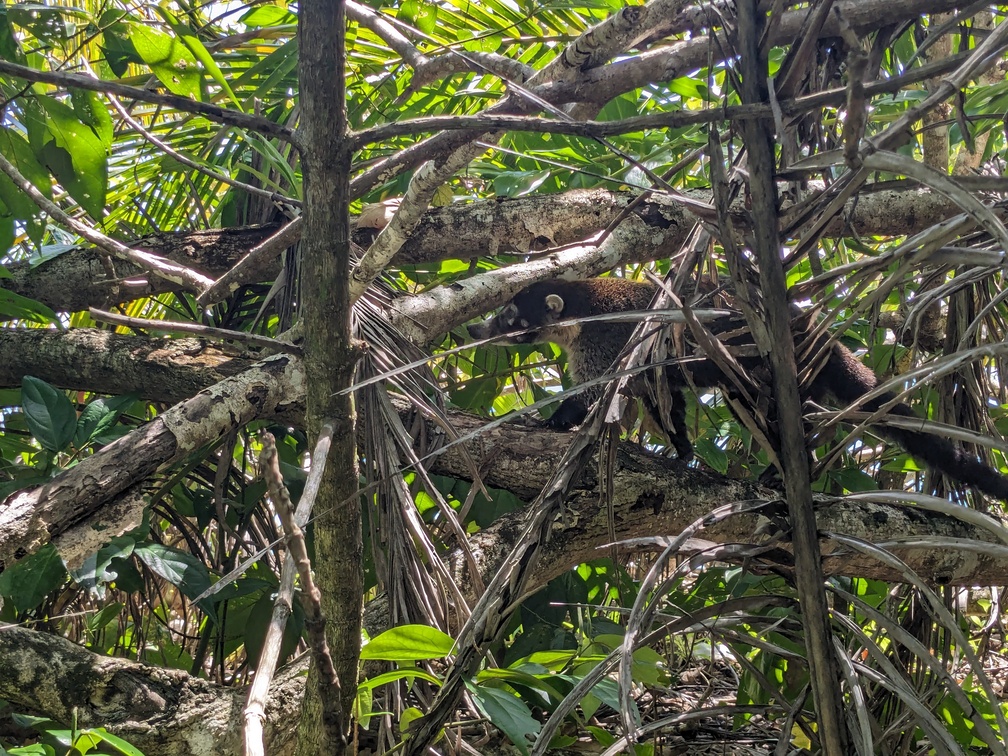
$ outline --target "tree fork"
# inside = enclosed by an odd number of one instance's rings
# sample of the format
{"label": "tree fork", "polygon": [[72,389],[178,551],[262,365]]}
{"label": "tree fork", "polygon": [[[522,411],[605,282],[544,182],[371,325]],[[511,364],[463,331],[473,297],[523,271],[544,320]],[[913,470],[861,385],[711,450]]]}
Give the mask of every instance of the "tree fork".
{"label": "tree fork", "polygon": [[[343,721],[348,722],[356,692],[363,591],[361,521],[359,506],[335,507],[336,503],[352,497],[359,487],[355,437],[355,411],[351,395],[343,391],[352,384],[357,354],[351,337],[351,305],[349,297],[350,247],[348,215],[350,158],[345,101],[345,9],[342,0],[315,0],[302,6],[299,19],[299,78],[303,121],[298,134],[302,149],[304,184],[304,229],[301,245],[302,256],[301,299],[305,357],[308,437],[317,438],[324,420],[331,417],[334,428],[332,447],[320,488],[315,525],[316,575],[325,614],[331,619],[326,633],[334,665],[342,689]],[[316,670],[310,671],[299,730],[298,754],[342,754],[346,745],[326,737],[317,685]]]}

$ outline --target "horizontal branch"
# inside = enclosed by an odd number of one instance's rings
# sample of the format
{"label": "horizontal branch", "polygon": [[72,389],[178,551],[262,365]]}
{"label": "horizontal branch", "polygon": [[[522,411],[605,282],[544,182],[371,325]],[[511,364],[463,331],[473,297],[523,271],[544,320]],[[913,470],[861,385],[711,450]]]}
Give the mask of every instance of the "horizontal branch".
{"label": "horizontal branch", "polygon": [[[53,480],[44,488],[13,495],[0,513],[0,556],[19,558],[73,525],[90,531],[97,516],[127,488],[196,447],[213,442],[227,428],[277,411],[282,404],[286,415],[303,405],[303,377],[298,360],[281,356],[210,388],[207,392],[177,406]],[[780,492],[692,468],[654,455],[631,443],[620,444],[613,502],[617,539],[676,533],[717,506],[733,501],[780,498]],[[953,538],[985,544],[981,550],[935,549],[926,545],[893,549],[927,580],[957,584],[1008,583],[1008,562],[991,533],[949,517],[895,505],[823,498],[818,514],[820,530],[854,535],[876,544],[902,538]],[[428,461],[432,473],[469,480],[473,463],[485,473],[483,481],[488,487],[506,489],[525,499],[532,499],[547,481],[571,436],[511,423],[485,429],[485,420],[462,412],[450,412],[450,418],[460,436],[474,436],[463,445],[450,446]],[[547,548],[536,586],[583,560],[599,556],[599,548],[611,541],[605,504],[600,502],[591,471],[568,506],[577,516],[562,526]],[[482,575],[494,574],[521,524],[521,514],[510,515],[479,535],[478,568]],[[856,555],[836,556],[829,540],[823,542],[827,570],[834,574],[899,579],[882,567]],[[704,534],[712,542],[751,540],[759,522],[752,516],[732,519]],[[139,358],[127,371],[141,388],[147,371],[153,380],[164,381],[173,368]],[[137,355],[149,351],[151,339],[122,336],[121,357],[129,359],[125,343],[132,342]],[[179,373],[192,380],[192,370],[183,364]],[[226,423],[213,420],[227,414]],[[401,412],[410,411],[402,399]],[[102,530],[106,538],[116,531]]]}
{"label": "horizontal branch", "polygon": [[[768,104],[746,104],[696,110],[679,109],[607,121],[573,121],[533,116],[510,115],[434,116],[405,120],[381,125],[352,135],[355,150],[397,137],[442,131],[469,130],[479,133],[500,130],[537,133],[554,133],[595,139],[654,129],[666,129],[747,119],[772,118],[776,111]],[[709,48],[703,39],[681,43],[683,51],[692,53],[679,61],[673,52],[661,51],[661,57],[654,53],[614,64],[614,77],[624,88],[628,80],[622,76],[637,62],[646,70],[662,67],[662,72],[652,74],[657,79],[674,78],[669,71],[690,71],[706,60]],[[869,97],[902,91],[911,85],[930,79],[944,71],[950,70],[966,56],[959,55],[913,69],[900,76],[864,84],[864,92]],[[775,104],[781,114],[793,116],[827,107],[844,105],[847,95],[846,88],[836,88],[797,98],[784,100]],[[598,92],[591,87],[582,85],[584,95]],[[639,71],[635,78],[644,78]]]}
{"label": "horizontal branch", "polygon": [[[5,626],[0,634],[0,696],[19,710],[37,713],[69,726],[73,723],[81,727],[103,727],[132,744],[148,756],[208,756],[240,753],[244,688],[222,686],[177,670],[96,654],[60,636],[15,626]],[[266,748],[269,753],[283,753],[293,741],[304,684],[304,670],[295,664],[273,680],[264,731]]]}
{"label": "horizontal branch", "polygon": [[[607,226],[635,198],[635,193],[595,189],[459,204],[427,210],[394,259],[393,265],[432,265],[446,259],[465,259],[503,254],[525,254],[534,250],[580,243]],[[122,261],[112,261],[95,249],[78,248],[38,264],[18,263],[7,266],[13,277],[0,280],[0,287],[41,302],[57,311],[72,312],[124,302],[177,289],[163,280],[144,276],[143,271]],[[826,230],[827,237],[855,234],[863,237],[910,235],[961,211],[943,195],[910,188],[863,193]],[[217,280],[277,230],[277,225],[153,235],[134,241],[133,246],[187,266]],[[684,207],[658,194],[641,203],[634,212],[644,223],[654,226],[671,245],[680,246],[695,217]],[[278,256],[242,273],[241,281],[272,281],[281,270]],[[629,250],[623,261],[639,263],[662,251],[649,245]],[[372,239],[373,229],[356,230],[354,240],[366,249]],[[740,210],[735,225],[745,228],[745,213]],[[710,194],[696,193],[696,199],[707,203]]]}
{"label": "horizontal branch", "polygon": [[32,82],[46,83],[63,88],[71,88],[111,94],[124,98],[166,106],[185,113],[198,113],[213,121],[285,140],[294,144],[294,133],[291,128],[256,115],[251,115],[181,96],[156,92],[111,81],[97,79],[85,75],[66,72],[44,71],[6,61],[0,59],[0,73]]}
{"label": "horizontal branch", "polygon": [[[57,546],[67,560],[74,563],[106,541],[139,523],[144,500],[135,494],[135,487],[160,470],[168,467],[253,420],[285,413],[303,397],[304,386],[299,364],[287,356],[277,356],[261,361],[244,372],[211,385],[191,398],[180,403],[38,487],[13,493],[0,506],[0,560],[8,565],[58,538]],[[129,490],[129,511],[117,508],[113,522],[105,521],[107,506]]]}

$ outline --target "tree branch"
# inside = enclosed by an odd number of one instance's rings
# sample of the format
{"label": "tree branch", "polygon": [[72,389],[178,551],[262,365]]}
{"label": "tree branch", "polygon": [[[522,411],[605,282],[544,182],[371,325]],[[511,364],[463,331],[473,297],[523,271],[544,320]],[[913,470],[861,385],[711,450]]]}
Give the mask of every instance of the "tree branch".
{"label": "tree branch", "polygon": [[84,75],[64,72],[44,71],[0,60],[0,73],[28,81],[45,83],[68,89],[73,88],[115,95],[124,98],[167,106],[183,112],[200,114],[213,121],[271,136],[296,144],[292,129],[259,116],[250,115],[176,95],[159,93],[110,81],[100,80]]}
{"label": "tree branch", "polygon": [[[874,543],[889,541],[910,566],[931,581],[963,585],[1008,582],[1008,553],[989,532],[945,516],[908,507],[820,497],[817,513],[820,531],[851,534]],[[634,444],[622,443],[619,448],[615,494],[617,536],[625,539],[678,531],[714,507],[729,501],[780,497],[779,492],[686,467],[674,461],[652,455]],[[427,461],[433,473],[470,481],[474,463],[487,487],[509,490],[523,500],[536,497],[560,458],[569,435],[513,423],[485,428],[486,420],[454,410],[448,414],[464,444],[450,446]],[[578,512],[577,522],[550,544],[533,584],[540,586],[573,565],[599,554],[598,548],[610,542],[605,505],[599,503],[591,465],[572,510]],[[192,387],[213,374],[192,368],[185,353],[157,360],[149,359],[162,340],[138,336],[115,336],[115,362],[129,379],[116,387],[123,393],[142,393],[143,386],[171,386],[177,381]],[[521,513],[511,514],[477,536],[477,554],[480,574],[493,576],[497,559],[510,550],[509,539],[521,525]],[[826,573],[899,580],[897,576],[860,555],[839,556],[836,547],[824,542]],[[298,411],[303,412],[303,377],[297,360],[283,370],[283,406],[274,409],[295,424]],[[713,540],[742,541],[756,533],[755,520],[740,518],[706,534]],[[54,341],[68,341],[68,351],[59,353],[57,343],[49,343],[45,365],[71,364],[81,330],[65,334],[51,333]],[[55,530],[67,530],[74,520],[80,529],[99,531],[92,518],[67,499],[67,521],[52,523]],[[950,537],[983,545],[979,551],[935,549],[919,539],[931,536]],[[124,515],[108,512],[109,503],[117,501],[115,494],[99,488],[85,509],[112,520]],[[0,351],[17,362],[21,352],[36,352],[36,340],[25,338],[0,341]],[[242,395],[233,410],[246,416],[257,411],[266,412],[268,402],[255,407],[256,395]],[[149,469],[163,463],[162,458],[141,458],[150,448],[133,452],[125,464]],[[0,370],[0,387],[19,385],[20,376]],[[404,416],[412,410],[403,400],[393,399]],[[57,486],[78,467],[54,479],[50,485]],[[29,541],[8,545],[26,553]],[[228,368],[256,364],[235,359]],[[122,440],[133,445],[142,429]],[[101,352],[103,342],[90,342],[92,351]],[[427,429],[430,438],[438,434],[432,423]],[[142,498],[136,496],[135,510],[143,508]],[[54,377],[42,372],[39,377],[49,380]],[[462,577],[460,585],[471,584]]]}
{"label": "tree branch", "polygon": [[[299,366],[290,356],[281,355],[264,360],[243,373],[213,385],[191,398],[162,413],[152,421],[112,443],[40,487],[11,494],[0,506],[0,559],[8,565],[34,551],[51,540],[60,538],[59,549],[81,555],[92,546],[95,536],[90,527],[108,503],[161,468],[177,462],[197,449],[213,442],[254,419],[283,411],[291,405],[289,397],[302,393],[304,385]],[[101,531],[100,538],[105,540],[132,527],[138,518],[119,511],[116,516],[125,519],[114,528]],[[142,507],[142,500],[134,496],[134,506]]]}
{"label": "tree branch", "polygon": [[[17,709],[36,712],[68,725],[74,721],[84,727],[103,727],[130,742],[148,756],[211,756],[241,753],[241,710],[244,688],[221,686],[176,670],[93,653],[63,637],[16,626],[5,626],[0,633],[0,695]],[[304,680],[303,670],[294,665],[279,676],[271,687],[264,731],[266,748],[269,754],[284,754],[292,741]]]}

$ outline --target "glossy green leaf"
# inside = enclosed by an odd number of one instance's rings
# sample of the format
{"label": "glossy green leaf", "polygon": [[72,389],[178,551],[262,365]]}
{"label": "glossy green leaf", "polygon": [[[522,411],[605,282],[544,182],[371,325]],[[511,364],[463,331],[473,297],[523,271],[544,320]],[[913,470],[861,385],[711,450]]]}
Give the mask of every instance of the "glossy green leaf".
{"label": "glossy green leaf", "polygon": [[[114,753],[120,753],[126,756],[144,756],[143,752],[136,748],[126,741],[107,731],[104,728],[88,729],[83,735],[87,735],[98,746],[104,743],[111,747]],[[102,749],[107,752],[109,749]]]}
{"label": "glossy green leaf", "polygon": [[537,735],[541,728],[540,722],[534,718],[525,703],[518,697],[504,690],[487,686],[470,686],[468,688],[477,706],[493,725],[502,731],[523,754],[529,754],[529,739]]}
{"label": "glossy green leaf", "polygon": [[22,404],[27,425],[32,434],[44,448],[52,452],[62,451],[72,441],[77,423],[77,416],[73,405],[65,394],[43,381],[31,376],[26,376],[22,382]]}
{"label": "glossy green leaf", "polygon": [[111,148],[113,137],[113,123],[109,110],[97,93],[89,90],[71,89],[70,91],[73,110],[78,119],[92,130],[106,151]]}
{"label": "glossy green leaf", "polygon": [[262,4],[252,8],[240,17],[240,22],[249,27],[270,27],[291,25],[297,23],[297,17],[286,8],[270,4]]}
{"label": "glossy green leaf", "polygon": [[36,552],[5,569],[0,575],[0,596],[11,603],[21,612],[36,609],[53,592],[62,586],[67,577],[67,570],[56,548],[51,544],[47,544]]}
{"label": "glossy green leaf", "polygon": [[[192,554],[156,543],[149,543],[136,547],[134,553],[151,571],[177,587],[186,597],[193,599],[206,591],[211,585],[210,575],[204,564],[195,558]],[[201,604],[206,611],[212,611],[212,606],[204,600]]]}
{"label": "glossy green leaf", "polygon": [[135,403],[135,397],[127,396],[112,398],[99,398],[91,401],[82,411],[78,419],[77,427],[74,437],[74,444],[79,448],[90,442],[94,441],[111,429],[125,410]]}
{"label": "glossy green leaf", "polygon": [[201,75],[197,61],[192,52],[176,37],[146,25],[135,23],[129,27],[129,38],[137,53],[166,88],[174,94],[199,100]]}
{"label": "glossy green leaf", "polygon": [[[55,312],[45,305],[37,301],[20,295],[0,287],[0,318],[4,319],[28,321],[44,325],[59,324],[59,319]],[[0,228],[3,224],[2,218],[0,219]]]}
{"label": "glossy green leaf", "polygon": [[[48,198],[52,197],[52,183],[49,173],[39,162],[26,138],[10,127],[2,127],[0,131],[0,153],[17,168],[19,173]],[[19,220],[30,218],[40,212],[38,206],[5,174],[0,174],[0,199],[9,213]]]}
{"label": "glossy green leaf", "polygon": [[422,625],[403,625],[384,632],[374,638],[362,648],[361,659],[406,662],[443,658],[454,650],[454,640],[438,629]]}
{"label": "glossy green leaf", "polygon": [[104,210],[108,179],[107,155],[105,146],[95,131],[80,120],[74,110],[53,98],[41,97],[37,100],[45,112],[45,134],[40,136],[42,143],[36,150],[36,154],[77,202],[94,218],[101,218]]}
{"label": "glossy green leaf", "polygon": [[433,34],[437,27],[438,15],[438,9],[436,5],[420,0],[405,0],[400,7],[397,15],[400,20],[412,26],[427,35]]}
{"label": "glossy green leaf", "polygon": [[157,6],[157,11],[166,21],[176,36],[186,47],[193,57],[228,96],[234,106],[241,112],[242,107],[217,63],[201,41],[188,26],[179,22],[165,5]]}

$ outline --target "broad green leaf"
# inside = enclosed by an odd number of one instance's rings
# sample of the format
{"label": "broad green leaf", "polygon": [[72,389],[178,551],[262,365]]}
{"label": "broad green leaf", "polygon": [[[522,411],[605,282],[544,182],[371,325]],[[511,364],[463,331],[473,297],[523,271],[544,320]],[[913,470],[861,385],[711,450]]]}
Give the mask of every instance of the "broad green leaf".
{"label": "broad green leaf", "polygon": [[[52,183],[49,173],[39,162],[26,138],[9,127],[0,128],[0,153],[17,168],[19,173],[48,198],[52,197]],[[32,200],[4,174],[0,174],[0,199],[12,215],[19,220],[24,220],[38,214],[40,210]]]}
{"label": "broad green leaf", "polygon": [[438,18],[438,10],[436,5],[420,0],[404,0],[397,14],[398,19],[414,27],[425,34],[430,35],[436,30]]}
{"label": "broad green leaf", "polygon": [[73,438],[77,423],[77,416],[73,405],[65,394],[41,380],[31,376],[25,376],[22,382],[22,404],[27,425],[32,434],[44,448],[52,452],[62,451]]}
{"label": "broad green leaf", "polygon": [[454,647],[454,640],[438,629],[422,625],[403,625],[384,632],[374,638],[361,649],[361,660],[378,660],[402,662],[417,661],[441,658],[451,653]]}
{"label": "broad green leaf", "polygon": [[113,123],[109,111],[97,93],[88,90],[72,89],[70,91],[73,110],[79,120],[85,125],[90,127],[103,146],[106,151],[111,148],[113,136]]}
{"label": "broad green leaf", "polygon": [[36,552],[4,570],[0,575],[0,596],[11,603],[21,612],[33,610],[40,606],[47,597],[64,583],[67,577],[67,570],[55,547],[50,542]]}
{"label": "broad green leaf", "polygon": [[722,474],[726,474],[729,466],[729,460],[727,455],[724,450],[715,443],[705,438],[698,438],[694,444],[694,450],[698,458],[713,469]]}
{"label": "broad green leaf", "polygon": [[87,629],[90,634],[94,636],[98,635],[109,625],[117,619],[125,605],[120,602],[115,602],[105,606],[99,611],[87,619]]}
{"label": "broad green leaf", "polygon": [[114,748],[116,752],[129,756],[144,756],[143,752],[133,746],[126,741],[110,733],[103,728],[86,730],[83,734],[87,735],[94,743],[96,747],[104,743]]}
{"label": "broad green leaf", "polygon": [[878,490],[878,483],[873,477],[856,468],[848,468],[830,471],[829,476],[843,487],[846,492],[853,492],[874,491]]}
{"label": "broad green leaf", "polygon": [[198,37],[194,34],[188,26],[178,22],[177,18],[163,5],[158,5],[156,9],[166,21],[177,37],[211,77],[224,91],[238,110],[242,110],[241,105],[217,63]]}
{"label": "broad green leaf", "polygon": [[13,319],[34,322],[43,325],[59,324],[58,316],[47,306],[35,300],[27,298],[0,287],[0,316],[4,319]]}
{"label": "broad green leaf", "polygon": [[38,102],[44,107],[46,132],[40,149],[36,146],[36,154],[71,195],[94,218],[99,219],[103,216],[108,180],[107,154],[105,146],[92,128],[81,122],[72,108],[50,97],[38,97]]}
{"label": "broad green leaf", "polygon": [[[149,543],[135,548],[135,554],[150,570],[178,588],[188,598],[193,599],[203,593],[210,587],[211,581],[209,573],[205,565],[189,553],[159,544]],[[199,602],[205,611],[212,611],[212,605],[207,602]]]}
{"label": "broad green leaf", "polygon": [[129,37],[137,53],[167,89],[174,94],[199,100],[201,75],[196,58],[188,48],[178,38],[161,31],[139,23],[132,23],[129,29]]}
{"label": "broad green leaf", "polygon": [[101,17],[98,25],[102,32],[101,41],[103,50],[105,54],[105,62],[113,74],[118,77],[124,76],[128,72],[130,63],[140,64],[142,61],[129,37],[129,24],[125,22],[128,18],[128,14],[121,10],[114,9],[105,12]]}
{"label": "broad green leaf", "polygon": [[238,21],[250,27],[265,27],[286,26],[297,23],[297,17],[287,9],[271,4],[264,4],[253,8],[244,14]]}
{"label": "broad green leaf", "polygon": [[83,409],[78,420],[73,443],[79,448],[96,439],[109,431],[115,424],[123,412],[137,400],[132,396],[112,398],[99,398],[92,401]]}
{"label": "broad green leaf", "polygon": [[81,566],[70,572],[73,579],[81,586],[101,596],[105,585],[116,580],[120,576],[112,567],[114,560],[118,564],[126,564],[125,560],[132,556],[137,540],[142,536],[127,534],[114,538],[106,545],[85,559]]}
{"label": "broad green leaf", "polygon": [[437,686],[441,685],[442,681],[437,677],[424,670],[416,668],[403,668],[380,674],[367,679],[360,683],[359,689],[367,689],[372,690],[386,684],[403,679],[412,680],[416,678],[423,679]]}
{"label": "broad green leaf", "polygon": [[8,16],[11,22],[31,32],[36,38],[58,44],[76,34],[80,23],[87,23],[91,18],[90,14],[80,8],[32,2],[19,2],[8,7]]}
{"label": "broad green leaf", "polygon": [[[267,631],[271,622],[274,604],[274,596],[272,591],[264,591],[252,607],[243,628],[244,645],[253,670],[257,669]],[[304,614],[300,603],[295,603],[284,628],[279,658],[282,663],[294,652],[300,640],[304,624]],[[214,602],[222,600],[218,594],[213,597]]]}
{"label": "broad green leaf", "polygon": [[17,36],[11,26],[8,13],[9,8],[5,5],[0,7],[0,58],[14,63],[24,64],[24,54],[22,50]]}
{"label": "broad green leaf", "polygon": [[539,171],[514,171],[502,172],[493,179],[493,191],[500,197],[517,197],[530,193],[541,185],[550,177],[552,171],[548,169]]}
{"label": "broad green leaf", "polygon": [[368,729],[374,710],[373,705],[374,703],[371,689],[358,686],[352,713],[353,718],[357,721],[362,728]]}
{"label": "broad green leaf", "polygon": [[534,737],[541,730],[541,724],[532,716],[530,711],[522,700],[507,691],[491,687],[467,685],[478,707],[494,726],[501,730],[522,753],[529,754],[529,736]]}

